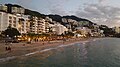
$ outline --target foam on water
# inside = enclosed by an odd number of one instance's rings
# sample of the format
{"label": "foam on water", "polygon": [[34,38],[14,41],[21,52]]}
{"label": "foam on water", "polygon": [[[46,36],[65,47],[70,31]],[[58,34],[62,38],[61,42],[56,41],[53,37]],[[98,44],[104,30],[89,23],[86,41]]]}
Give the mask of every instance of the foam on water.
{"label": "foam on water", "polygon": [[44,52],[48,51],[59,48],[64,47],[71,46],[69,45],[74,45],[76,43],[71,43],[73,44],[65,45],[61,45],[54,48],[49,48],[38,51],[37,51],[23,55],[24,56],[29,56],[40,52]]}
{"label": "foam on water", "polygon": [[75,44],[76,43],[72,44],[66,45],[61,45],[55,48],[65,47],[70,46]]}
{"label": "foam on water", "polygon": [[50,48],[42,50],[39,52],[44,52],[49,51],[53,49],[56,49],[54,48]]}
{"label": "foam on water", "polygon": [[2,58],[1,57],[0,62],[3,62],[11,60],[16,58],[18,56],[11,56],[13,57]]}
{"label": "foam on water", "polygon": [[31,53],[29,53],[22,56],[27,56],[35,54],[39,52],[40,51],[36,51]]}

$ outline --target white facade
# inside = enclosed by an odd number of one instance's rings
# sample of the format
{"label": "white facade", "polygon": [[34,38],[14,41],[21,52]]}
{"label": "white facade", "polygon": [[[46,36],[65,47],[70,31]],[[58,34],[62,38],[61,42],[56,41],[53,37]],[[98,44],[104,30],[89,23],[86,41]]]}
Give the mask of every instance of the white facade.
{"label": "white facade", "polygon": [[1,32],[7,29],[8,26],[12,26],[11,27],[17,28],[18,24],[18,21],[17,16],[10,14],[2,12],[0,12],[0,30]]}
{"label": "white facade", "polygon": [[[0,12],[0,32],[1,32],[7,29],[8,26],[10,26],[17,29],[20,33],[27,33],[27,28],[28,28],[30,27],[27,27],[28,19],[29,18],[24,16],[26,15],[21,16],[17,15],[15,15],[3,12]],[[23,20],[20,20],[21,19]]]}
{"label": "white facade", "polygon": [[55,24],[52,28],[54,29],[52,29],[54,33],[55,31],[55,34],[60,35],[66,33],[64,32],[69,30],[64,26],[60,24]]}
{"label": "white facade", "polygon": [[33,33],[37,34],[37,24],[38,26],[37,22],[38,18],[36,17],[32,17],[32,20],[30,22],[30,32]]}
{"label": "white facade", "polygon": [[45,20],[41,18],[38,20],[38,25],[37,29],[38,29],[37,33],[39,34],[40,33],[45,33]]}
{"label": "white facade", "polygon": [[18,19],[18,24],[16,25],[18,25],[17,29],[18,29],[20,33],[24,34],[29,32],[29,27],[30,29],[29,21],[28,23],[29,18],[28,17],[30,16],[25,15],[19,16],[21,15],[17,15]]}
{"label": "white facade", "polygon": [[120,33],[120,27],[114,27],[116,33]]}
{"label": "white facade", "polygon": [[62,22],[67,23],[68,22],[66,18],[62,18]]}
{"label": "white facade", "polygon": [[46,17],[45,20],[47,22],[52,22],[52,19],[48,17]]}
{"label": "white facade", "polygon": [[30,28],[30,32],[33,33],[38,34],[45,33],[45,20],[41,18],[33,17],[32,19],[34,20],[30,21],[30,25],[31,23]]}

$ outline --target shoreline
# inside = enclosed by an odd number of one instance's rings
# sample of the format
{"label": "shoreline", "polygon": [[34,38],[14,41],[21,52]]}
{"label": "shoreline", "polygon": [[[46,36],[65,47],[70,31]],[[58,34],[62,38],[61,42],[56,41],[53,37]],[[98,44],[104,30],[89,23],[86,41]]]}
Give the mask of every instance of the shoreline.
{"label": "shoreline", "polygon": [[[60,40],[48,42],[47,41],[43,42],[34,42],[30,44],[22,43],[13,43],[11,46],[12,50],[10,51],[5,51],[5,45],[1,44],[0,45],[4,45],[2,46],[3,52],[0,52],[0,62],[5,62],[3,61],[9,60],[22,56],[29,56],[40,52],[44,52],[52,49],[61,47],[62,46],[69,46],[70,44],[81,43],[88,40],[94,39],[96,38],[77,38],[73,39],[69,39],[66,41]],[[25,44],[24,46],[22,45]]]}

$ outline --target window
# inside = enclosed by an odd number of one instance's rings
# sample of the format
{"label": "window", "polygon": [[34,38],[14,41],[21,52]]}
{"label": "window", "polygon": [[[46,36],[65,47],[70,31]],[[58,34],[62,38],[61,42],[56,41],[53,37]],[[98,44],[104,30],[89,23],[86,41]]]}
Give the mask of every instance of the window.
{"label": "window", "polygon": [[13,21],[13,23],[16,23],[16,21]]}
{"label": "window", "polygon": [[9,23],[12,23],[12,20],[9,20]]}
{"label": "window", "polygon": [[12,24],[9,24],[9,26],[12,26]]}
{"label": "window", "polygon": [[16,24],[12,25],[15,27],[16,27]]}
{"label": "window", "polygon": [[16,17],[14,17],[14,20],[16,20]]}
{"label": "window", "polygon": [[12,19],[11,15],[10,17],[9,15],[9,19]]}

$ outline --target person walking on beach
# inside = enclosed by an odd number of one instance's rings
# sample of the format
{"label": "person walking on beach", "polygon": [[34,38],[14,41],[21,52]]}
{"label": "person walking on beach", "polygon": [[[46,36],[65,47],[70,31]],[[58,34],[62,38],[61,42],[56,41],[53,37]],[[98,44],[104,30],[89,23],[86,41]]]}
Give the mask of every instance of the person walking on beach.
{"label": "person walking on beach", "polygon": [[5,47],[6,52],[8,49],[8,47]]}
{"label": "person walking on beach", "polygon": [[6,45],[5,50],[7,51],[11,51],[11,47],[9,46],[12,46],[12,42],[10,43],[6,42],[5,45]]}

